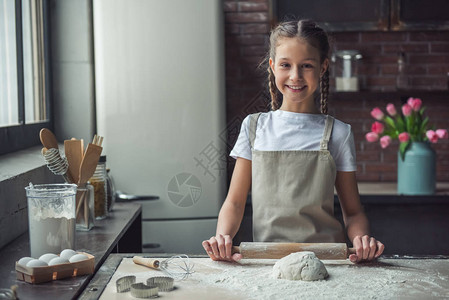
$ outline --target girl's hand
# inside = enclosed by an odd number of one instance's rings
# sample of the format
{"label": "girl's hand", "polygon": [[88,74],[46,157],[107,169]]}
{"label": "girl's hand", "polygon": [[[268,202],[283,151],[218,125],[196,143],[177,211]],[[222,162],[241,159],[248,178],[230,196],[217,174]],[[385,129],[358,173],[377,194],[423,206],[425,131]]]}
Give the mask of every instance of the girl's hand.
{"label": "girl's hand", "polygon": [[223,235],[219,234],[212,237],[208,240],[202,242],[203,247],[206,251],[210,258],[215,261],[221,260],[222,261],[238,261],[242,258],[242,254],[236,253],[232,254],[232,239],[230,235]]}
{"label": "girl's hand", "polygon": [[349,257],[350,261],[356,263],[363,261],[371,261],[378,258],[384,250],[385,246],[379,241],[378,241],[373,237],[367,235],[362,236],[356,236],[353,240],[353,246],[356,250],[356,254],[351,254]]}

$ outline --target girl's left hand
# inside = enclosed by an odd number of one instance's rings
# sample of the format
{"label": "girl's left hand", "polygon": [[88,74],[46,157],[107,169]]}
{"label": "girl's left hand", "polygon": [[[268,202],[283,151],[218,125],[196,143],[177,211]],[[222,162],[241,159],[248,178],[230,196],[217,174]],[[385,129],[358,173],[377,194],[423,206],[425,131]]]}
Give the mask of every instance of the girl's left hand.
{"label": "girl's left hand", "polygon": [[356,251],[356,254],[350,254],[349,258],[351,262],[356,263],[363,261],[370,261],[376,259],[381,255],[384,250],[385,246],[379,241],[378,241],[373,237],[366,235],[363,236],[356,236],[353,240],[353,246]]}

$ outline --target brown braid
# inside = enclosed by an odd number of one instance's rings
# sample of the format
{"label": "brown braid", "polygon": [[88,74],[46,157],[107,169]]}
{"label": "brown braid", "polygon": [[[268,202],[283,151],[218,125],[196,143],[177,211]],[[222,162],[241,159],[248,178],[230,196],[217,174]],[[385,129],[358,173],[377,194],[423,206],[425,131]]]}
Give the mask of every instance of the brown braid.
{"label": "brown braid", "polygon": [[268,74],[269,92],[270,92],[271,98],[271,107],[273,111],[274,111],[280,108],[281,105],[280,104],[278,100],[277,89],[275,81],[275,77],[270,66],[267,68]]}
{"label": "brown braid", "polygon": [[328,113],[328,109],[327,105],[329,92],[329,69],[327,69],[321,77],[320,80],[320,87],[321,97],[320,104],[321,112],[322,114],[326,114]]}

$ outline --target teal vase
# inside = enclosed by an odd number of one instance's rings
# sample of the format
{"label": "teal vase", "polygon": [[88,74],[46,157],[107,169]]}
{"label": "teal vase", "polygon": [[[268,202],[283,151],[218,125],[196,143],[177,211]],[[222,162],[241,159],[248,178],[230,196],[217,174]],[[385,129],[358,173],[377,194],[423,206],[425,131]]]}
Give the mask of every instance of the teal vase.
{"label": "teal vase", "polygon": [[435,152],[431,147],[429,143],[423,142],[413,142],[405,153],[405,157],[403,161],[398,151],[398,194],[413,195],[430,195],[435,193],[436,179],[436,157]]}

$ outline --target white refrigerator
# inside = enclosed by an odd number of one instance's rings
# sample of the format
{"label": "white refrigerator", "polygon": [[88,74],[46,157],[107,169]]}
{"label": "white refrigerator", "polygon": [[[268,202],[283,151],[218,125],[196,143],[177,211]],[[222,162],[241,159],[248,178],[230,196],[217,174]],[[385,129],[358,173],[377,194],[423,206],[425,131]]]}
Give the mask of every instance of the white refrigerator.
{"label": "white refrigerator", "polygon": [[143,252],[185,253],[190,254],[203,253],[201,242],[214,234],[219,210],[226,194],[226,135],[225,120],[224,33],[221,0],[94,0],[93,11],[97,133],[104,137],[104,152],[117,189],[134,195],[156,195],[160,199],[139,201],[143,205],[142,224]]}

